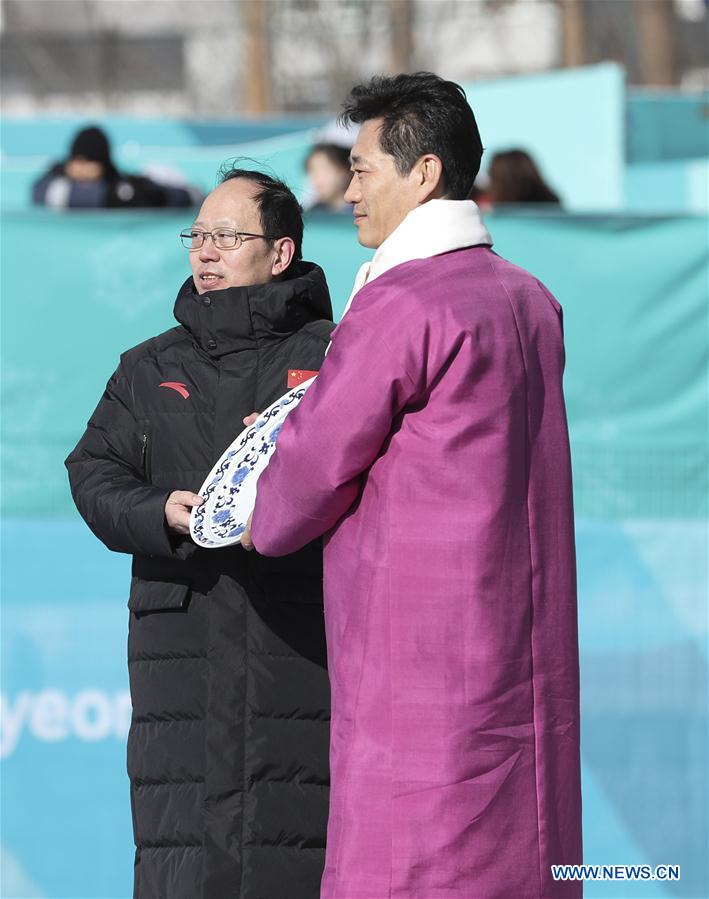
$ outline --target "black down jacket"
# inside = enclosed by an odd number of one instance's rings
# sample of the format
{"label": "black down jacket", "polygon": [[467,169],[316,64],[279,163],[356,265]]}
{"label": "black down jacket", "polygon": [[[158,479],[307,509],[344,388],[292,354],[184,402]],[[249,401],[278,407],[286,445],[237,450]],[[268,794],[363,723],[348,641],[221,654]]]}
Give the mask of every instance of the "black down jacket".
{"label": "black down jacket", "polygon": [[191,278],[181,288],[174,308],[178,326],[124,353],[80,441],[66,460],[74,501],[90,528],[112,550],[133,554],[128,652],[133,718],[127,747],[136,851],[134,897],[148,899],[317,899],[323,865],[328,803],[329,698],[322,599],[322,541],[315,541],[296,553],[276,559],[245,552],[240,546],[208,550],[166,530],[163,505],[174,489],[197,491],[217,458],[242,429],[245,415],[262,410],[286,391],[289,370],[319,370],[333,325],[329,293],[320,267],[300,262],[289,280],[251,287],[229,288],[198,296]]}

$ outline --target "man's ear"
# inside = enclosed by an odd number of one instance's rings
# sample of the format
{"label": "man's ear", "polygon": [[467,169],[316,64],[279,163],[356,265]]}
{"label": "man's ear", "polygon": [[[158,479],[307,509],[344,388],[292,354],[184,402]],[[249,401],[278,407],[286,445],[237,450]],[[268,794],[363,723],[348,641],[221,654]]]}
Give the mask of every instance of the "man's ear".
{"label": "man's ear", "polygon": [[295,245],[293,239],[289,237],[276,239],[273,246],[272,269],[272,275],[275,277],[284,274],[292,262],[295,252]]}
{"label": "man's ear", "polygon": [[443,198],[446,194],[443,173],[443,166],[439,157],[434,154],[426,154],[417,161],[415,168],[417,184],[418,200],[420,204],[431,199]]}

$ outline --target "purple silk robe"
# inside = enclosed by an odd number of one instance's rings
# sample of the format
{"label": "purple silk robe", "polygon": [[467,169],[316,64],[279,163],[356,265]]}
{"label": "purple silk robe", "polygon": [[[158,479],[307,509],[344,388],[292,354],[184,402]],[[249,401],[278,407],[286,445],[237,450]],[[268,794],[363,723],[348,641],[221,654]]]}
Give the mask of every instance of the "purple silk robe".
{"label": "purple silk robe", "polygon": [[332,694],[331,801],[321,899],[577,899],[582,884],[552,881],[550,864],[581,862],[578,647],[571,467],[562,380],[564,355],[561,307],[540,281],[483,245],[399,264],[363,287],[332,335],[332,345],[315,382],[282,427],[276,452],[259,483],[251,533],[256,550],[266,556],[289,554],[324,533],[325,620]]}

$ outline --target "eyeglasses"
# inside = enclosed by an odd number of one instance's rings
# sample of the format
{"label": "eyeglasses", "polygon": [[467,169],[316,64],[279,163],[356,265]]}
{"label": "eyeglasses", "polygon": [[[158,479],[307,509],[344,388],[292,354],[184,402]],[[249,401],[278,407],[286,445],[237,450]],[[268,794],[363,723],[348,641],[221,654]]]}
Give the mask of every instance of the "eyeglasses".
{"label": "eyeglasses", "polygon": [[186,229],[179,234],[183,246],[189,250],[199,250],[203,245],[206,237],[211,237],[215,247],[219,249],[226,249],[239,248],[245,239],[254,239],[259,238],[267,240],[275,240],[276,238],[267,235],[244,232],[238,232],[231,229],[218,229],[212,232],[195,229]]}

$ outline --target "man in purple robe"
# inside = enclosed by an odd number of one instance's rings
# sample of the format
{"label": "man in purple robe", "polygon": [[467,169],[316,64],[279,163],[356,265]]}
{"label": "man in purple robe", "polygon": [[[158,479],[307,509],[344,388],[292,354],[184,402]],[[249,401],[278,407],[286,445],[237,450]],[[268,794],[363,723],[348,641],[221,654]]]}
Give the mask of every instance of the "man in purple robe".
{"label": "man in purple robe", "polygon": [[371,264],[363,266],[317,379],[283,426],[274,457],[259,482],[256,506],[242,545],[267,556],[288,555],[323,534],[325,620],[332,694],[330,811],[322,899],[578,899],[582,883],[554,881],[550,865],[581,862],[578,641],[571,469],[562,377],[565,362],[561,306],[539,279],[497,255],[474,202],[468,200],[483,150],[474,116],[460,87],[428,73],[381,78],[354,88],[345,107],[345,120],[363,124],[351,156],[353,175],[348,193],[362,244],[377,249]]}

